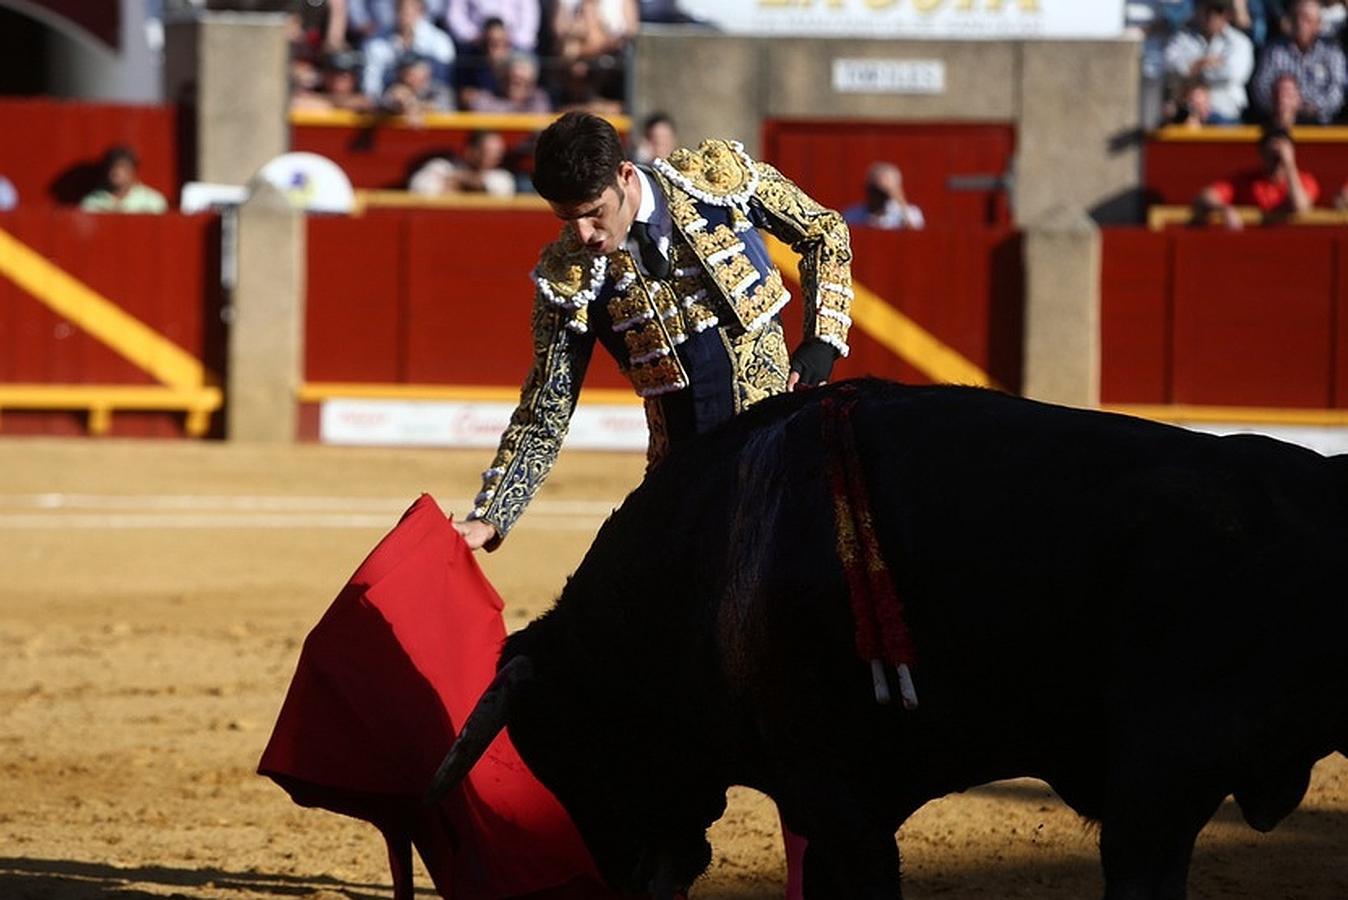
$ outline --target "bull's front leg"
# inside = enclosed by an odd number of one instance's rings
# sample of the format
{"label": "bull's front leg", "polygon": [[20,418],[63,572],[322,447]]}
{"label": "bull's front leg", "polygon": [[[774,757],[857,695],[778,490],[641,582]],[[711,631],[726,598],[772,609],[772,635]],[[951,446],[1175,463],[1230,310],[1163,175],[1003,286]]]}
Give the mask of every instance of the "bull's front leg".
{"label": "bull's front leg", "polygon": [[840,838],[834,834],[810,838],[804,856],[804,900],[836,900],[842,898],[861,900],[901,900],[900,859],[897,843],[892,833],[867,833],[863,835]]}
{"label": "bull's front leg", "polygon": [[1192,782],[1166,779],[1168,786],[1157,783],[1134,784],[1105,815],[1101,824],[1101,858],[1105,881],[1104,900],[1185,900],[1191,858],[1197,836],[1223,799],[1219,791],[1196,789]]}

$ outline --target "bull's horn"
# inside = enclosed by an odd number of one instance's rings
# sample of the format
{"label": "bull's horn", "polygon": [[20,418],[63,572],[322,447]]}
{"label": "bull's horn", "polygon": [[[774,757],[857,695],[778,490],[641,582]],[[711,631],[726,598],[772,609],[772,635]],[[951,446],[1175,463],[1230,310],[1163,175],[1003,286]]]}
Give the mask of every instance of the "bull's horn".
{"label": "bull's horn", "polygon": [[464,778],[506,724],[511,693],[517,685],[532,676],[533,667],[529,657],[521,655],[512,658],[499,672],[484,692],[464,723],[455,741],[437,770],[425,797],[425,803],[429,805],[437,803]]}

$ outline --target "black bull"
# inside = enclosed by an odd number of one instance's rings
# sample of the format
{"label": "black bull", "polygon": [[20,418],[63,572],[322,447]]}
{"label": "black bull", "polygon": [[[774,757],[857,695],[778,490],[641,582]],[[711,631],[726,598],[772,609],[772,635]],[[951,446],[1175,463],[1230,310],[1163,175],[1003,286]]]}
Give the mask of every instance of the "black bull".
{"label": "black bull", "polygon": [[614,512],[552,610],[507,641],[498,675],[442,769],[436,790],[452,785],[504,722],[527,764],[567,808],[611,885],[667,897],[689,886],[710,861],[704,831],[723,812],[727,786],[745,784],[772,796],[790,828],[809,838],[804,881],[809,898],[900,898],[896,829],[927,800],[993,780],[1026,775],[1046,780],[1073,809],[1099,823],[1106,898],[1183,898],[1195,835],[1231,793],[1251,826],[1269,830],[1301,802],[1314,762],[1348,744],[1348,455],[1329,458],[1267,438],[1205,436],[1128,417],[1049,406],[976,389],[856,383],[855,438],[879,536],[916,646],[917,710],[875,703],[869,666],[857,654],[850,604],[837,552],[821,427],[824,389],[767,401],[723,429],[676,452]]}

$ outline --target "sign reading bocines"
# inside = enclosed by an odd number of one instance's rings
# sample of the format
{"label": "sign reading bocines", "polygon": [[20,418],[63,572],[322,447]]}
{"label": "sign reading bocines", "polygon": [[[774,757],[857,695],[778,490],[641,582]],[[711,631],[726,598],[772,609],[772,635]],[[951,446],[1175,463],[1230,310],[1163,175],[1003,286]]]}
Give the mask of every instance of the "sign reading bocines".
{"label": "sign reading bocines", "polygon": [[945,63],[940,60],[837,59],[832,63],[832,84],[835,91],[845,93],[940,94],[945,92]]}
{"label": "sign reading bocines", "polygon": [[824,37],[848,36],[893,39],[1003,40],[1008,39],[1110,39],[1122,36],[1125,0],[735,0],[681,0],[681,6],[688,12],[731,34]]}

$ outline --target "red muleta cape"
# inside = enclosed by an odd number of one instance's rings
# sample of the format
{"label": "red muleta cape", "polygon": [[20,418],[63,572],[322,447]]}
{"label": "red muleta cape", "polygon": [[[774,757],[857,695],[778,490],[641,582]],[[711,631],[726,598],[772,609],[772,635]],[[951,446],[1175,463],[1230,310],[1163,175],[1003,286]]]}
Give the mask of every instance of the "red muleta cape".
{"label": "red muleta cape", "polygon": [[520,897],[578,900],[618,897],[603,887],[578,832],[554,797],[532,776],[503,732],[461,786],[436,807],[424,807],[421,799],[456,732],[493,676],[505,633],[501,600],[433,498],[423,494],[362,564],[306,639],[289,691],[258,771],[276,781],[301,805],[319,807],[368,821],[381,830],[387,842],[397,900],[412,899],[411,849],[414,844],[441,896],[450,900],[497,900]]}

